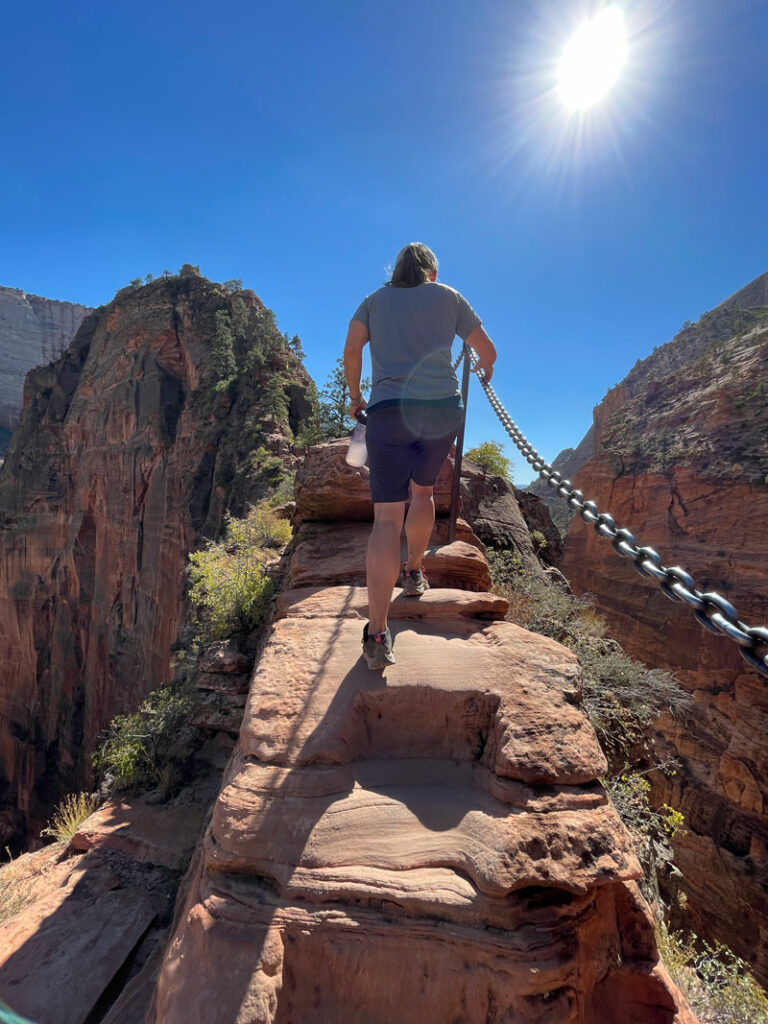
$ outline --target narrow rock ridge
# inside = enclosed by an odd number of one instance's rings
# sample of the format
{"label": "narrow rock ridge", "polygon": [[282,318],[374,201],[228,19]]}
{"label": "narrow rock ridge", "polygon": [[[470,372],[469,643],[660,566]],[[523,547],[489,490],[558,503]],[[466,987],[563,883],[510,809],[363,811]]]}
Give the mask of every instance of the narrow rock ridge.
{"label": "narrow rock ridge", "polygon": [[397,663],[382,673],[369,671],[359,656],[366,609],[363,581],[367,524],[313,521],[304,496],[314,460],[335,460],[335,474],[350,484],[336,498],[337,519],[371,516],[357,501],[363,475],[343,466],[343,442],[312,449],[297,482],[299,526],[291,562],[292,586],[280,598],[271,634],[253,676],[239,737],[180,905],[147,1024],[332,1024],[489,1024],[696,1023],[657,958],[652,919],[635,883],[641,874],[630,840],[600,784],[606,763],[580,704],[581,672],[576,658],[559,644],[504,621],[506,602],[491,593],[482,546],[462,523],[460,541],[442,544],[445,524],[438,525],[424,566],[433,588],[419,600],[395,597],[391,618]]}

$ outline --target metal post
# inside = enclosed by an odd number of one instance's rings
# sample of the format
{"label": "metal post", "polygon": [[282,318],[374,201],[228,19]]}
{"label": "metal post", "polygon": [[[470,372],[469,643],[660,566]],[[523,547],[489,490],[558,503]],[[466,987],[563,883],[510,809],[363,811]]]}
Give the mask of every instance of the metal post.
{"label": "metal post", "polygon": [[465,343],[463,350],[463,367],[461,391],[464,411],[456,442],[456,450],[452,488],[448,537],[448,543],[452,543],[455,539],[456,525],[458,510],[463,449],[468,397],[470,365],[470,357],[468,348]]}

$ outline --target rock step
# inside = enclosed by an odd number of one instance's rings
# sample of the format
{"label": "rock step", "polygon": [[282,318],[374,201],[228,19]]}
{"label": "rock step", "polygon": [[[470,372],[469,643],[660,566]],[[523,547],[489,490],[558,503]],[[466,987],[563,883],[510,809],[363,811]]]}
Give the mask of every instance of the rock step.
{"label": "rock step", "polygon": [[577,658],[563,646],[508,623],[458,619],[425,620],[412,629],[406,621],[392,623],[396,664],[381,672],[371,672],[361,658],[361,623],[352,619],[288,617],[277,621],[254,675],[240,732],[240,746],[246,756],[277,765],[344,764],[371,757],[409,757],[418,749],[420,756],[483,763],[499,777],[546,784],[578,784],[592,781],[605,771],[605,760],[588,720],[577,704],[582,679]]}
{"label": "rock step", "polygon": [[[345,524],[304,523],[298,530],[290,563],[290,574],[293,588],[346,585],[364,585],[366,576],[366,550],[371,527],[369,523],[350,522]],[[431,586],[453,588],[479,592],[490,591],[492,583],[484,553],[475,545],[462,540],[457,540],[450,544],[431,544],[426,551],[423,566]],[[402,561],[407,557],[407,549],[403,546]]]}
{"label": "rock step", "polygon": [[[433,587],[419,598],[403,598],[401,588],[395,588],[389,614],[391,620],[413,619],[472,618],[486,620],[504,620],[510,603],[500,596],[488,593]],[[351,618],[366,621],[368,614],[368,601],[366,587],[336,586],[332,587],[306,587],[282,592],[277,599],[277,617],[328,618]]]}

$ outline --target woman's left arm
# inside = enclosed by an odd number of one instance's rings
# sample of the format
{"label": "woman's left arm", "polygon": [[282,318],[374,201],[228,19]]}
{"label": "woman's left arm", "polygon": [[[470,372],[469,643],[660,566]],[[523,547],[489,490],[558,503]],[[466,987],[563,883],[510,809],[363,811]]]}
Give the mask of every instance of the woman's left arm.
{"label": "woman's left arm", "polygon": [[366,402],[361,393],[362,359],[362,352],[369,339],[368,329],[361,321],[353,319],[350,322],[344,349],[344,368],[350,395],[349,413],[354,418],[358,412],[366,407]]}

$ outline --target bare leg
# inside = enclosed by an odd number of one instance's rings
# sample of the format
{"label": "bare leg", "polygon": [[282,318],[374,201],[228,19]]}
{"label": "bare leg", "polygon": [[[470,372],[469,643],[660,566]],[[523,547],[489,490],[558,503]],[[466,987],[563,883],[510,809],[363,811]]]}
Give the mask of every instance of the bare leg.
{"label": "bare leg", "polygon": [[423,486],[411,481],[411,501],[405,525],[408,548],[407,570],[421,568],[423,557],[434,527],[435,517],[435,510],[432,486]]}
{"label": "bare leg", "polygon": [[387,616],[392,596],[392,592],[400,571],[400,537],[405,509],[405,502],[388,502],[386,503],[374,503],[374,522],[367,549],[367,578],[369,613],[369,633],[376,633],[385,631],[387,627]]}

